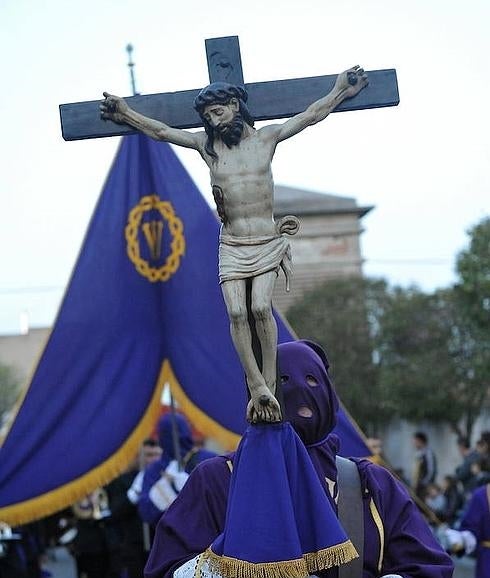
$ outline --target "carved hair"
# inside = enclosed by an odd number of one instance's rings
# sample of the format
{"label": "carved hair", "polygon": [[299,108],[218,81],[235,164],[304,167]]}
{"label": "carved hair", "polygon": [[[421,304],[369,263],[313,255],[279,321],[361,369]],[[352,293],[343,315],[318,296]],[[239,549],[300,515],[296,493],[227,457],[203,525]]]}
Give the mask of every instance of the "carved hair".
{"label": "carved hair", "polygon": [[249,98],[246,89],[240,86],[234,85],[224,82],[215,82],[202,89],[194,100],[194,107],[200,116],[203,122],[204,128],[208,138],[205,147],[206,152],[214,159],[218,158],[214,148],[214,129],[204,117],[204,110],[206,106],[215,104],[228,105],[233,98],[237,99],[239,106],[239,113],[245,122],[252,127],[254,126],[254,120],[245,104]]}

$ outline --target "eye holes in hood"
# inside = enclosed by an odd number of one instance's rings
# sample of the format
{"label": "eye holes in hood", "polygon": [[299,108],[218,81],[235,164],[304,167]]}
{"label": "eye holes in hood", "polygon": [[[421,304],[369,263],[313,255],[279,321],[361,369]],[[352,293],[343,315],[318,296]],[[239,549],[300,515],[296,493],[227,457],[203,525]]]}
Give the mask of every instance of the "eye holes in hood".
{"label": "eye holes in hood", "polygon": [[[317,378],[311,374],[307,374],[305,377],[305,381],[307,385],[311,387],[315,387],[319,386],[319,382]],[[288,383],[289,379],[289,375],[281,375],[281,383],[284,384]]]}
{"label": "eye holes in hood", "polygon": [[306,382],[309,386],[313,387],[317,387],[319,384],[318,380],[313,375],[309,374],[307,375],[306,376]]}

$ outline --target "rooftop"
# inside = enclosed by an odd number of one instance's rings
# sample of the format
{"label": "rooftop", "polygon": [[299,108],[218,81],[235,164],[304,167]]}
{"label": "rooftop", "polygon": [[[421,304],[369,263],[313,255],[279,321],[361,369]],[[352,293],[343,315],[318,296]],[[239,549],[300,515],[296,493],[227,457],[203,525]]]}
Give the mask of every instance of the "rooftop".
{"label": "rooftop", "polygon": [[279,185],[275,185],[274,211],[276,216],[286,215],[292,213],[298,215],[308,215],[334,213],[357,213],[360,219],[375,207],[371,206],[359,207],[355,198],[336,195],[329,193],[317,192]]}

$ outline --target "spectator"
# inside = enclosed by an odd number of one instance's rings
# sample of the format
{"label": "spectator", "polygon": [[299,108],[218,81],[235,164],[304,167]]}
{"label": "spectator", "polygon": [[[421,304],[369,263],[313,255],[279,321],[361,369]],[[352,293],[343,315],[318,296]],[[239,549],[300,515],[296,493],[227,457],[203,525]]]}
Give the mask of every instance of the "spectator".
{"label": "spectator", "polygon": [[[139,472],[139,458],[137,458],[124,473],[111,482],[106,487],[111,514],[106,523],[108,544],[111,560],[110,569],[111,575],[118,578],[124,573],[125,578],[141,578],[146,561],[147,555],[145,551],[143,525],[138,513],[137,505],[129,499],[128,492]],[[150,454],[155,455],[155,445],[148,446],[143,443],[143,453],[146,448],[151,448]]]}
{"label": "spectator", "polygon": [[[126,494],[129,500],[137,509],[143,486],[143,481],[145,469],[151,464],[159,460],[162,454],[162,450],[157,441],[151,438],[147,438],[143,443],[140,450],[139,466],[139,470]],[[138,517],[141,523],[141,528],[143,540],[143,556],[145,560],[147,559],[153,537],[153,530],[148,523],[144,522],[138,512]],[[131,577],[131,569],[129,572]]]}
{"label": "spectator", "polygon": [[469,494],[466,498],[470,499],[475,489],[490,482],[490,458],[483,456],[476,461],[472,464],[471,469],[472,477],[470,482],[468,485],[468,490]]}
{"label": "spectator", "polygon": [[198,463],[208,458],[216,456],[213,452],[194,446],[190,425],[182,414],[169,413],[161,418],[158,425],[158,438],[162,453],[161,457],[146,468],[144,474],[141,495],[138,502],[138,510],[142,520],[155,527],[162,514],[175,499],[185,483],[190,473]]}
{"label": "spectator", "polygon": [[442,487],[446,502],[445,510],[440,515],[441,520],[451,526],[455,524],[462,509],[464,504],[464,498],[458,486],[458,482],[455,477],[447,475],[443,478]]}
{"label": "spectator", "polygon": [[366,444],[369,449],[371,453],[370,458],[373,462],[381,465],[384,461],[382,455],[383,447],[382,440],[377,437],[370,437],[366,439]]}
{"label": "spectator", "polygon": [[426,495],[426,490],[429,484],[434,483],[437,472],[437,467],[435,455],[428,443],[428,437],[424,432],[418,431],[413,436],[413,442],[415,449],[415,459],[412,483],[412,487],[415,493],[420,499],[424,500]]}
{"label": "spectator", "polygon": [[486,458],[490,458],[490,431],[483,431],[479,439],[476,444],[476,449],[480,456]]}
{"label": "spectator", "polygon": [[109,514],[107,493],[101,488],[96,490],[72,506],[73,511],[76,517],[76,525],[77,533],[71,545],[73,554],[76,562],[78,576],[85,578],[108,578],[110,567],[110,552],[107,539],[106,520]]}
{"label": "spectator", "polygon": [[480,453],[475,449],[471,448],[468,438],[464,437],[459,437],[457,443],[458,449],[462,459],[462,463],[455,469],[455,477],[462,484],[464,492],[467,492],[472,477],[471,468],[472,464],[479,459]]}
{"label": "spectator", "polygon": [[425,503],[436,515],[438,518],[442,518],[444,513],[446,509],[447,503],[446,499],[440,486],[436,483],[432,483],[427,486],[426,491]]}

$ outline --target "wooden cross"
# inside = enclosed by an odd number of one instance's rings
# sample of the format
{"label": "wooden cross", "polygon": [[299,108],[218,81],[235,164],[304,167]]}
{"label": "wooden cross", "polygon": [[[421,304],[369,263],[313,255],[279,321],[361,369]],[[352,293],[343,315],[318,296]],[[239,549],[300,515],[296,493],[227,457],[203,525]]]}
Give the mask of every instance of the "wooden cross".
{"label": "wooden cross", "polygon": [[[238,36],[208,39],[205,41],[210,82],[225,81],[233,84],[245,86],[249,96],[247,104],[254,120],[267,120],[291,117],[305,110],[310,104],[329,93],[334,85],[337,75],[331,75],[244,84]],[[148,95],[139,95],[126,98],[130,107],[150,118],[161,121],[175,128],[194,128],[202,126],[202,121],[193,107],[193,102],[200,89]],[[137,132],[133,128],[100,119],[100,100],[66,104],[60,105],[60,110],[63,139],[74,140],[124,135]],[[343,101],[333,112],[392,106],[399,104],[399,96],[395,69],[382,70],[368,71],[369,85],[353,98]]]}

